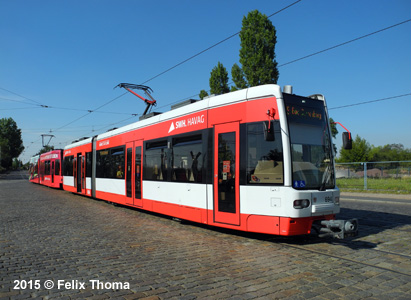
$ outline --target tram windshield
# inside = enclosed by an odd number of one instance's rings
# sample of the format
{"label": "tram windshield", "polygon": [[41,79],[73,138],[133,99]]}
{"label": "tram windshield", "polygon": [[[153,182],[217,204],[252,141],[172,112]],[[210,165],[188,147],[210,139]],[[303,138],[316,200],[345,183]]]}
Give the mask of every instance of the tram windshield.
{"label": "tram windshield", "polygon": [[335,188],[335,182],[331,138],[329,133],[328,122],[326,115],[323,101],[288,94],[284,94],[284,100],[287,114],[291,145],[292,169],[292,179],[293,187],[297,189],[315,189],[324,190],[328,188]]}

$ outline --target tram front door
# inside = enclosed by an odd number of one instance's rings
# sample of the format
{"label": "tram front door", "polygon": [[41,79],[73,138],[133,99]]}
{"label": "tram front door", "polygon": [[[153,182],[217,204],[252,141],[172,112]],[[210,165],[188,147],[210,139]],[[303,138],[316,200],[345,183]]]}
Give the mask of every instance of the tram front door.
{"label": "tram front door", "polygon": [[214,198],[214,221],[216,222],[234,225],[240,225],[239,185],[239,121],[230,123],[215,125],[214,140]]}

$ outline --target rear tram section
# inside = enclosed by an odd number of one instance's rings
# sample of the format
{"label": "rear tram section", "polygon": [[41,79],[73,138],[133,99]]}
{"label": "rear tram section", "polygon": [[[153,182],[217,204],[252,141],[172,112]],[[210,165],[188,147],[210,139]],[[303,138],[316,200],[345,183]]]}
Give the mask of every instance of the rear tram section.
{"label": "rear tram section", "polygon": [[316,230],[325,234],[340,237],[357,232],[356,220],[344,221],[334,219],[340,210],[339,201],[340,193],[335,184],[334,157],[325,100],[322,95],[304,97],[282,92],[278,85],[264,85],[209,98],[199,101],[188,101],[165,113],[154,113],[135,123],[89,138],[85,138],[65,147],[64,152],[63,189],[86,196],[205,224],[238,230],[286,236],[308,234]]}

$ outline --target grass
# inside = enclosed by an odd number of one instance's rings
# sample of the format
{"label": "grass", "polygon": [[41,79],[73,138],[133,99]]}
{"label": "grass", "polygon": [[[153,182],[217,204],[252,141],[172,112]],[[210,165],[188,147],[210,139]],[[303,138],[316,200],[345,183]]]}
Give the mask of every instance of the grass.
{"label": "grass", "polygon": [[411,194],[411,177],[405,177],[403,178],[367,178],[367,190],[364,189],[364,178],[343,178],[337,179],[337,185],[341,191],[350,192],[369,192],[388,193],[392,193]]}

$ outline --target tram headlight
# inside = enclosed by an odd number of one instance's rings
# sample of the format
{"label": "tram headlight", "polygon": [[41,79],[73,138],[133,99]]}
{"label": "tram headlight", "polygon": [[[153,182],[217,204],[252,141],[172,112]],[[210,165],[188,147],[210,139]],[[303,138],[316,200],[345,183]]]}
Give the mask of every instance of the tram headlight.
{"label": "tram headlight", "polygon": [[309,207],[310,203],[311,202],[307,199],[297,199],[299,200],[294,200],[293,205],[294,208],[297,209],[301,209]]}

